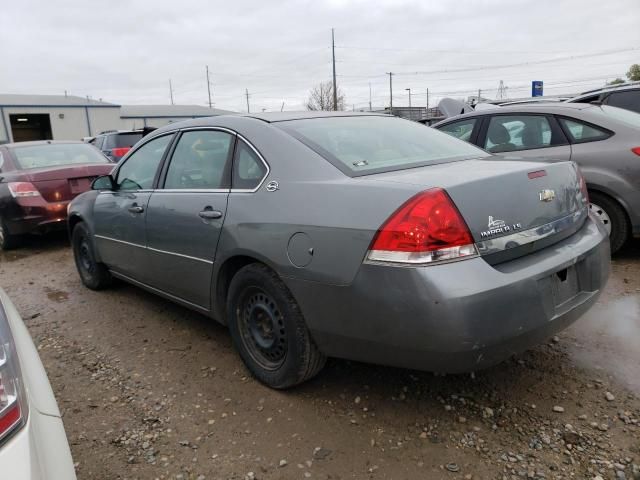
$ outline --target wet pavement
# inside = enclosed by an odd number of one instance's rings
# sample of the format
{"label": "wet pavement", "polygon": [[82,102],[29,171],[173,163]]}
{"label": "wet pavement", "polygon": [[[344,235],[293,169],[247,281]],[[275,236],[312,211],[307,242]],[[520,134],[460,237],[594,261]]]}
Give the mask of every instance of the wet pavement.
{"label": "wet pavement", "polygon": [[588,314],[556,338],[498,366],[472,375],[447,376],[333,360],[317,378],[289,392],[274,392],[253,381],[234,352],[226,329],[195,313],[123,283],[103,292],[92,292],[81,286],[65,236],[32,238],[22,250],[0,254],[0,283],[16,304],[32,334],[61,407],[79,479],[278,479],[301,478],[340,479],[355,478],[392,479],[570,479],[632,479],[640,461],[640,241],[632,244],[613,259],[611,280],[598,304]]}

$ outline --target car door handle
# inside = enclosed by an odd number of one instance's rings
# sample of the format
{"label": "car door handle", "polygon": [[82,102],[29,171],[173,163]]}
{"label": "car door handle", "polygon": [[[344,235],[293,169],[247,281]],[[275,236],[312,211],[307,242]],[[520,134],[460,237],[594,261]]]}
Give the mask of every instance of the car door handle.
{"label": "car door handle", "polygon": [[132,205],[132,206],[128,208],[128,211],[132,213],[143,213],[144,211],[144,207],[136,205]]}
{"label": "car door handle", "polygon": [[210,209],[206,209],[198,213],[201,218],[206,219],[218,219],[222,217],[222,212]]}

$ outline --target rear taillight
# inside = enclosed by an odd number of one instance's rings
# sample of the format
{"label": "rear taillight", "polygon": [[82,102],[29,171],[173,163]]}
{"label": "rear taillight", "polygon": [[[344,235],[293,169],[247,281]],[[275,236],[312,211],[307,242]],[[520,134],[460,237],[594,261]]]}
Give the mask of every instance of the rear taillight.
{"label": "rear taillight", "polygon": [[23,390],[22,383],[15,346],[9,327],[8,323],[0,304],[0,442],[15,430],[24,424],[26,418],[27,410],[25,395]]}
{"label": "rear taillight", "polygon": [[111,151],[112,156],[115,157],[122,157],[132,148],[130,147],[119,147],[117,148],[113,148]]}
{"label": "rear taillight", "polygon": [[586,181],[581,171],[578,168],[578,173],[580,188],[583,198],[585,204],[589,204],[589,196]]}
{"label": "rear taillight", "polygon": [[423,192],[411,198],[396,211],[381,227],[374,238],[367,256],[367,261],[406,264],[426,264],[443,261],[449,261],[477,255],[477,250],[468,227],[450,197],[443,189],[435,188]]}
{"label": "rear taillight", "polygon": [[8,186],[10,193],[14,198],[25,197],[35,197],[40,196],[40,192],[37,189],[32,183],[28,182],[9,182]]}
{"label": "rear taillight", "polygon": [[640,145],[639,147],[635,147],[631,148],[631,151],[635,154],[639,156],[640,156]]}

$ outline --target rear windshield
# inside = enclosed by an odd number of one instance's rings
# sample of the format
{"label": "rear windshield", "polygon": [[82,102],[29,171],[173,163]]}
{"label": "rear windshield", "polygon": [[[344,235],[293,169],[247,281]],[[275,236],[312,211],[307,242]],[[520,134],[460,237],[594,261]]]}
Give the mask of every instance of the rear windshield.
{"label": "rear windshield", "polygon": [[94,146],[87,144],[80,143],[78,144],[48,144],[35,146],[13,147],[12,149],[17,161],[17,165],[18,169],[27,169],[42,168],[66,165],[94,163],[110,163]]}
{"label": "rear windshield", "polygon": [[356,176],[409,168],[450,161],[490,156],[485,151],[441,132],[418,123],[393,117],[373,116],[355,116],[305,119],[274,123],[328,160],[347,175]]}
{"label": "rear windshield", "polygon": [[120,133],[111,135],[107,135],[105,144],[103,148],[105,149],[109,149],[127,147],[131,147],[137,143],[143,136],[141,132],[139,133]]}
{"label": "rear windshield", "polygon": [[633,111],[621,108],[604,105],[595,107],[590,110],[593,114],[609,117],[613,119],[627,124],[633,127],[640,128],[640,113],[634,112]]}

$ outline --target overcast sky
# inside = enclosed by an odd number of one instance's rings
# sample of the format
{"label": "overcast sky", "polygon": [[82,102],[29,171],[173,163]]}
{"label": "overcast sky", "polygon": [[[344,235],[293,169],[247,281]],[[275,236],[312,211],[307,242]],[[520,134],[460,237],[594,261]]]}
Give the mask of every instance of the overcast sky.
{"label": "overcast sky", "polygon": [[544,80],[546,94],[564,94],[594,88],[618,76],[623,77],[631,63],[640,63],[640,0],[455,0],[298,0],[168,1],[22,0],[3,3],[0,12],[0,93],[74,94],[121,104],[169,104],[169,78],[173,83],[175,104],[207,104],[205,65],[210,67],[214,107],[239,111],[246,110],[245,89],[249,90],[251,111],[287,109],[301,109],[312,85],[331,78],[331,28],[335,27],[338,82],[345,94],[348,107],[368,108],[370,82],[374,107],[389,104],[389,80],[385,72],[393,71],[394,106],[408,104],[407,88],[411,88],[413,106],[426,104],[426,88],[430,89],[432,107],[442,95],[462,98],[482,89],[482,95],[494,99],[501,79],[510,98],[529,96],[531,80]]}

